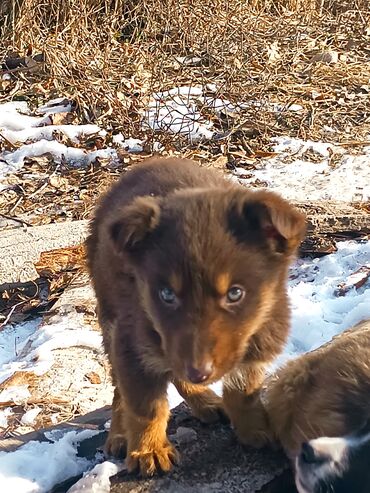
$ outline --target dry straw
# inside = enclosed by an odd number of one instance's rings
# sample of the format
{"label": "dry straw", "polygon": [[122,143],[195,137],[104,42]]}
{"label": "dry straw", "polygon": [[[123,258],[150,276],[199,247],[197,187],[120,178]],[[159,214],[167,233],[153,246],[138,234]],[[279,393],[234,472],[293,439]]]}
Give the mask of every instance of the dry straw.
{"label": "dry straw", "polygon": [[[178,152],[202,161],[214,161],[221,167],[234,163],[249,168],[249,158],[263,157],[269,149],[271,137],[285,134],[301,138],[360,144],[368,140],[370,129],[370,9],[368,0],[125,0],[2,0],[0,7],[1,22],[0,57],[44,54],[43,72],[26,69],[11,71],[12,81],[0,94],[0,101],[15,97],[25,98],[35,105],[52,96],[67,96],[77,101],[78,121],[94,121],[108,129],[107,144],[113,132],[122,131],[125,136],[144,137],[147,143],[146,152],[152,152],[151,143],[161,140],[167,152]],[[99,161],[87,169],[75,170],[43,158],[46,162],[31,161],[23,167],[11,188],[0,197],[0,211],[34,223],[87,217],[98,193],[118,175]],[[209,97],[229,100],[236,106],[237,112],[225,107],[217,111],[198,100],[196,104],[202,116],[213,123],[219,138],[193,144],[182,136],[151,132],[142,128],[143,111],[148,105],[153,92],[184,86],[205,88],[214,85]],[[26,175],[31,172],[39,173],[40,179],[27,180]],[[48,173],[59,178],[61,183],[51,183]],[[292,104],[301,106],[301,111],[288,111]],[[132,158],[125,156],[123,162],[130,165]],[[0,148],[8,144],[0,139]],[[273,104],[280,106],[275,112]]]}
{"label": "dry straw", "polygon": [[[322,120],[329,124],[340,123],[344,113],[358,119],[357,123],[364,123],[364,109],[361,101],[346,99],[346,93],[350,94],[369,84],[370,70],[369,66],[370,14],[368,1],[317,0],[55,0],[3,0],[0,8],[3,55],[15,49],[19,54],[44,52],[46,61],[45,68],[50,89],[57,93],[67,94],[76,99],[86,120],[110,120],[125,127],[127,132],[139,133],[141,119],[140,112],[152,92],[184,85],[216,84],[217,94],[235,102],[253,100],[279,102],[283,107],[296,102],[303,103],[304,112],[297,115],[281,114],[271,118],[270,112],[250,107],[237,115],[214,116],[215,123],[223,130],[252,119],[259,133],[291,132],[304,137],[315,134],[322,126]],[[347,104],[343,109],[341,95]]]}

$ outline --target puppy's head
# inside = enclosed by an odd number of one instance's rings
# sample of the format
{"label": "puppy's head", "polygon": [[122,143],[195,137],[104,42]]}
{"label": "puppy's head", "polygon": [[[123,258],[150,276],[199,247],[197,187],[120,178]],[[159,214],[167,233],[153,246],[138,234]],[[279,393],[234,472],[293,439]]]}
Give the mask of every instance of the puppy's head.
{"label": "puppy's head", "polygon": [[299,493],[368,493],[370,489],[370,431],[368,427],[363,431],[355,435],[342,438],[319,438],[303,444],[300,455],[296,458],[296,485]]}
{"label": "puppy's head", "polygon": [[304,216],[277,195],[263,191],[199,189],[177,191],[166,198],[139,197],[112,218],[109,229],[116,253],[132,265],[143,306],[161,340],[162,348],[171,369],[176,377],[195,383],[208,383],[221,377],[230,370],[242,359],[250,339],[268,318],[277,298],[284,291],[287,266],[303,237],[305,229]]}

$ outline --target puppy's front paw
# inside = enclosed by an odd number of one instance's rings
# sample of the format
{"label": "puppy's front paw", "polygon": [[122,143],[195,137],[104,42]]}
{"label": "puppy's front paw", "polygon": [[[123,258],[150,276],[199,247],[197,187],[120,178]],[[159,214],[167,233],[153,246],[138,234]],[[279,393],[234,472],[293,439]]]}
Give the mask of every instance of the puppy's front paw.
{"label": "puppy's front paw", "polygon": [[127,441],[125,436],[121,434],[113,433],[110,431],[104,447],[104,451],[106,455],[111,456],[118,458],[122,458],[125,456],[127,448]]}
{"label": "puppy's front paw", "polygon": [[167,439],[163,444],[150,448],[145,448],[143,447],[129,452],[126,460],[126,464],[129,472],[133,472],[139,470],[143,477],[152,476],[157,471],[168,472],[172,467],[172,466],[178,462],[179,458],[178,452]]}

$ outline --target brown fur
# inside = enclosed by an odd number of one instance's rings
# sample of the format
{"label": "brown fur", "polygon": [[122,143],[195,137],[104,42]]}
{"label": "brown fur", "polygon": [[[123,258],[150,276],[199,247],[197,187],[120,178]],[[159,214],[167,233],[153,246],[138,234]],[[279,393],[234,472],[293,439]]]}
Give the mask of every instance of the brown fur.
{"label": "brown fur", "polygon": [[[154,159],[129,171],[103,198],[96,211],[87,243],[89,266],[98,301],[98,310],[106,351],[110,358],[116,391],[112,425],[106,449],[115,454],[127,444],[129,470],[139,467],[143,474],[153,474],[156,461],[161,469],[168,470],[176,455],[166,437],[168,410],[165,404],[168,381],[173,381],[198,418],[212,422],[222,406],[221,400],[205,386],[191,383],[188,378],[190,368],[210,368],[212,372],[205,384],[225,377],[225,407],[242,442],[260,445],[263,426],[258,422],[256,410],[259,406],[256,393],[263,379],[263,367],[280,352],[288,334],[289,314],[286,290],[287,269],[304,234],[305,226],[303,216],[279,196],[266,191],[250,191],[225,179],[215,171],[202,169],[190,161],[175,159]],[[230,304],[225,296],[232,285],[242,286],[246,293],[240,303]],[[170,307],[160,299],[159,289],[172,288],[176,296]],[[249,425],[244,420],[249,408],[251,412]]]}
{"label": "brown fur", "polygon": [[329,343],[312,352],[291,361],[277,373],[276,377],[268,385],[266,397],[267,401],[267,410],[273,431],[289,456],[293,457],[299,452],[302,442],[323,436],[333,437],[346,435],[359,429],[370,417],[370,321],[366,321],[336,337]]}

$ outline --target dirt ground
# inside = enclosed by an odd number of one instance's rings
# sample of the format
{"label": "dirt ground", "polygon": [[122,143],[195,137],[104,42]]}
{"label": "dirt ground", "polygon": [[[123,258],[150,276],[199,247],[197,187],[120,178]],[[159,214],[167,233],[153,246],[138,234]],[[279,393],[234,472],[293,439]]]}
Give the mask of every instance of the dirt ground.
{"label": "dirt ground", "polygon": [[[238,444],[234,434],[229,425],[225,424],[204,425],[189,415],[186,405],[182,404],[173,411],[169,429],[170,439],[176,443],[181,455],[181,463],[168,475],[147,480],[140,480],[125,473],[121,473],[111,479],[111,493],[142,493],[146,492],[187,493],[200,493],[223,492],[227,493],[269,491],[265,489],[287,468],[287,463],[281,453],[268,450],[259,450],[245,449]],[[287,489],[283,493],[290,493]]]}

